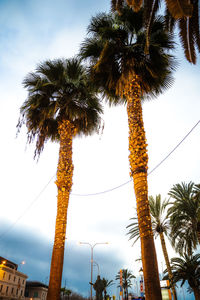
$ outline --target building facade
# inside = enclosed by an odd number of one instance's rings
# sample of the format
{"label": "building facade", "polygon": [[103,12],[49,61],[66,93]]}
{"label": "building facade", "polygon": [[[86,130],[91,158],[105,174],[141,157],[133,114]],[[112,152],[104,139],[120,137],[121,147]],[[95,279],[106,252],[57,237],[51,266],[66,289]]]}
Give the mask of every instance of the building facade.
{"label": "building facade", "polygon": [[25,296],[25,300],[46,300],[48,288],[48,286],[40,282],[34,281],[27,281],[26,283]]}
{"label": "building facade", "polygon": [[28,277],[27,275],[23,273],[18,271],[18,265],[2,257],[0,257],[0,299],[3,300],[7,300],[24,299],[25,288],[26,284],[26,280]]}

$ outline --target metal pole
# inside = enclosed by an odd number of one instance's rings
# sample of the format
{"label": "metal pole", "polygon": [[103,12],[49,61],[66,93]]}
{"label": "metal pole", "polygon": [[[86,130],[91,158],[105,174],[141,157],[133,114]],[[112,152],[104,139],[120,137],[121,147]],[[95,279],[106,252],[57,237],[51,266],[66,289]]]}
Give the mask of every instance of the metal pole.
{"label": "metal pole", "polygon": [[90,246],[91,248],[91,280],[90,284],[91,284],[90,300],[92,300],[92,296],[93,282],[93,250],[96,245],[101,244],[108,244],[108,242],[102,243],[96,243],[93,245],[89,244],[91,243],[85,242],[79,242],[79,244],[86,244]]}
{"label": "metal pole", "polygon": [[92,300],[92,296],[93,282],[93,249],[95,245],[93,246],[89,245],[91,246],[91,300]]}

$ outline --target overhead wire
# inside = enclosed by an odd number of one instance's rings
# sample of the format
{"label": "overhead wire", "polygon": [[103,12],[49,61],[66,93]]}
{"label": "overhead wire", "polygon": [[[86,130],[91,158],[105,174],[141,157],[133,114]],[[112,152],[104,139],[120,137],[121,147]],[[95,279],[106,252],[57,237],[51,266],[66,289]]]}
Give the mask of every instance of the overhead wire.
{"label": "overhead wire", "polygon": [[[192,132],[197,126],[200,122],[200,119],[192,128],[183,138],[169,153],[164,159],[163,159],[147,174],[148,176],[154,172],[169,156],[181,145],[184,141]],[[71,193],[71,195],[76,196],[94,196],[110,192],[114,190],[118,189],[127,184],[131,182],[133,180],[131,179],[113,188],[108,189],[104,191],[94,193],[84,194],[79,194]]]}
{"label": "overhead wire", "polygon": [[[54,178],[56,174],[54,174],[48,182],[35,198],[30,204],[24,211],[9,228],[0,235],[0,239],[2,239],[5,234],[11,230],[33,205],[39,198],[46,189],[51,182],[53,178]],[[191,129],[182,139],[169,153],[169,154],[162,159],[149,173],[148,171],[148,176],[154,172],[162,163],[168,159],[171,155],[185,140],[192,132],[198,125],[200,123],[200,119]],[[94,196],[104,194],[120,188],[126,185],[132,181],[132,179],[129,180],[115,187],[102,191],[94,193],[82,194],[71,193],[72,196],[80,196],[84,197],[89,196]]]}

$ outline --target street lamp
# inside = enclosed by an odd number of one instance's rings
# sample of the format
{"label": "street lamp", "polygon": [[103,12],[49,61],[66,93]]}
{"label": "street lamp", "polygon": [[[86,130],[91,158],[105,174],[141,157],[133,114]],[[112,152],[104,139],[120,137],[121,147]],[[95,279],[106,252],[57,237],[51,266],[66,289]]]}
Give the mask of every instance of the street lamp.
{"label": "street lamp", "polygon": [[96,265],[98,269],[98,275],[100,275],[100,271],[99,264],[95,261],[93,261],[93,265]]}
{"label": "street lamp", "polygon": [[108,244],[108,242],[104,242],[98,243],[93,244],[93,245],[87,242],[80,242],[78,243],[82,245],[83,244],[89,245],[91,248],[91,283],[90,281],[91,286],[90,299],[92,300],[92,296],[93,280],[93,250],[96,245],[104,244]]}

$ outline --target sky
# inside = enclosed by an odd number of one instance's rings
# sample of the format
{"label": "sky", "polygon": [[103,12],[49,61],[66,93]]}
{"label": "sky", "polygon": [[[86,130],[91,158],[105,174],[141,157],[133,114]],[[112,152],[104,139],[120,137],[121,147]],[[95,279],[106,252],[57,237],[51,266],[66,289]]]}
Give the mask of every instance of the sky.
{"label": "sky", "polygon": [[[33,71],[38,63],[48,59],[69,58],[77,54],[81,43],[85,37],[90,18],[98,12],[109,11],[110,5],[109,0],[96,1],[48,0],[0,0],[0,100],[2,113],[0,120],[1,135],[0,164],[1,168],[0,255],[19,264],[20,270],[26,273],[30,280],[36,280],[48,283],[52,247],[53,243],[56,212],[56,187],[54,183],[58,159],[59,144],[47,143],[38,161],[33,159],[35,145],[27,145],[25,127],[16,139],[16,127],[19,116],[19,110],[27,95],[21,83],[28,72]],[[96,245],[94,249],[94,260],[98,263],[101,277],[114,280],[119,269],[128,268],[137,276],[142,263],[134,261],[140,257],[139,244],[133,247],[128,239],[126,227],[135,211],[135,197],[132,183],[129,176],[128,147],[128,128],[126,106],[110,107],[105,103],[103,119],[105,126],[102,134],[84,138],[76,138],[73,143],[73,158],[74,168],[73,185],[68,212],[67,235],[63,273],[63,285],[87,296],[89,295],[90,267],[90,258],[91,250],[89,245],[78,245],[79,241],[91,243],[91,244],[108,242],[109,244]],[[199,123],[184,141],[163,163],[148,176],[149,195],[161,194],[163,199],[175,183],[192,181],[199,184],[200,148],[200,123],[199,79],[200,73],[198,60],[197,65],[191,65],[185,60],[177,38],[177,49],[175,53],[180,65],[174,75],[175,79],[173,86],[166,92],[157,98],[143,103],[143,114],[148,146],[149,162],[149,172],[163,160],[195,125]],[[155,242],[158,256],[159,271],[162,272],[165,267],[158,237]],[[176,255],[168,243],[170,258]],[[112,287],[112,293],[118,293],[117,284]],[[136,291],[136,282],[133,282],[133,291]],[[94,267],[94,278],[97,274],[97,268]],[[23,260],[27,261],[25,265],[20,265]],[[194,299],[187,295],[186,300]],[[181,293],[180,300],[185,298]]]}

